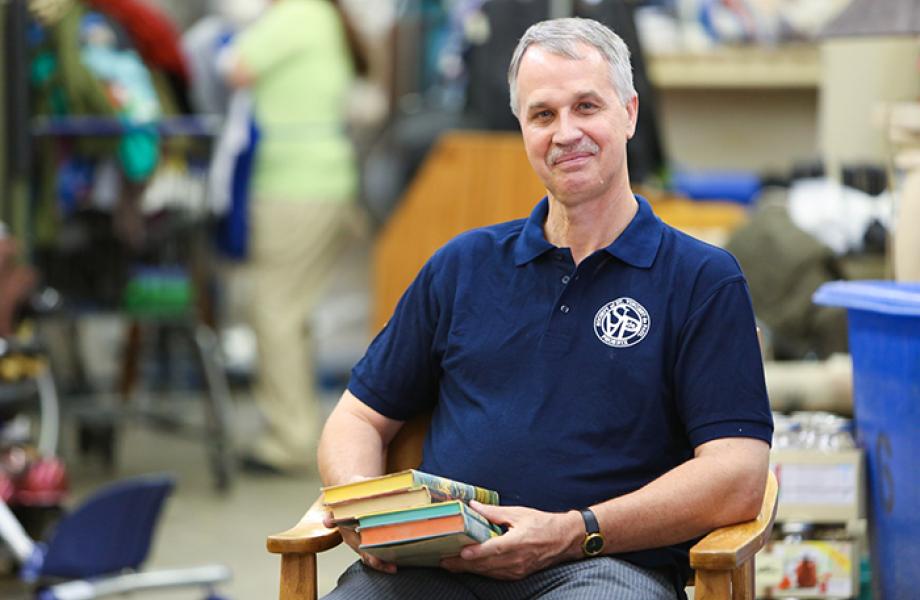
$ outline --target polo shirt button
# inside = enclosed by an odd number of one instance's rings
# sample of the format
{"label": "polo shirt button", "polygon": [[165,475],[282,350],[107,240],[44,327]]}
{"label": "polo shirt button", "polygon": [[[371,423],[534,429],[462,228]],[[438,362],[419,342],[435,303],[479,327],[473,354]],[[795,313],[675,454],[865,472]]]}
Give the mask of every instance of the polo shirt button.
{"label": "polo shirt button", "polygon": [[567,305],[564,305],[560,306],[560,311],[565,314],[569,313],[570,311],[570,307]]}
{"label": "polo shirt button", "polygon": [[570,276],[566,275],[562,277],[561,280],[563,284],[567,284],[570,280]]}

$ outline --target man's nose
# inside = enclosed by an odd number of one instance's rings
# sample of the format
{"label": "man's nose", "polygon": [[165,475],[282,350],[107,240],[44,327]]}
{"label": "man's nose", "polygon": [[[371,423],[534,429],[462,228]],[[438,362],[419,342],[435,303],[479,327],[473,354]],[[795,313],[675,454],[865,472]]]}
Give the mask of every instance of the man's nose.
{"label": "man's nose", "polygon": [[559,145],[564,146],[573,144],[582,138],[583,133],[577,124],[575,119],[569,113],[560,113],[558,120],[558,128],[554,136],[554,142]]}

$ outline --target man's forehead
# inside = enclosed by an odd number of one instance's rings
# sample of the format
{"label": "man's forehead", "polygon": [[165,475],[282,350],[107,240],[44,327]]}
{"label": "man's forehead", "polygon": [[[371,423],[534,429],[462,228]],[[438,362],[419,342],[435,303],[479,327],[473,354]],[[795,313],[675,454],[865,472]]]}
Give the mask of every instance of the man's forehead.
{"label": "man's forehead", "polygon": [[[612,84],[606,62],[598,50],[588,45],[583,45],[578,58],[572,58],[541,46],[532,46],[523,56],[517,81],[518,91],[524,95],[520,98],[529,106],[547,103],[550,97],[556,96],[564,90],[566,98],[586,96],[602,97],[612,91]],[[570,63],[575,68],[571,68],[566,63]]]}
{"label": "man's forehead", "polygon": [[601,76],[609,79],[609,69],[606,61],[601,53],[597,49],[584,44],[575,58],[541,46],[533,46],[523,55],[518,72],[517,83],[519,87],[524,80],[530,85],[537,84],[539,88],[541,82],[548,82],[553,86],[565,82],[579,79],[587,80]]}

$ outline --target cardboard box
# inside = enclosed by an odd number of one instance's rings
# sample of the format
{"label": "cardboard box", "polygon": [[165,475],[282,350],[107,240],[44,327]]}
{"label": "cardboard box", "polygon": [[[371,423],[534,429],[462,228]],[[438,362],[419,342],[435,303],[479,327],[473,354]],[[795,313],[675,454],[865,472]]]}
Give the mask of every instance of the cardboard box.
{"label": "cardboard box", "polygon": [[774,450],[771,454],[771,466],[779,484],[777,521],[782,522],[792,521],[814,523],[845,523],[865,518],[865,478],[863,452],[857,449],[828,452],[816,450]]}

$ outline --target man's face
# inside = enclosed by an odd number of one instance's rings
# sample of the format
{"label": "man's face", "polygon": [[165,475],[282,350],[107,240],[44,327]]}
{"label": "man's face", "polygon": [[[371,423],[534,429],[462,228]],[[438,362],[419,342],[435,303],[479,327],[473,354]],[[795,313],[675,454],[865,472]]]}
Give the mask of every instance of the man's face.
{"label": "man's face", "polygon": [[627,178],[625,144],[635,131],[638,102],[635,96],[624,107],[609,77],[609,68],[602,56],[595,48],[585,45],[578,52],[585,58],[574,60],[554,54],[538,46],[529,47],[521,61],[517,82],[519,118],[526,150],[530,163],[554,199],[568,205],[595,198],[628,182]]}

